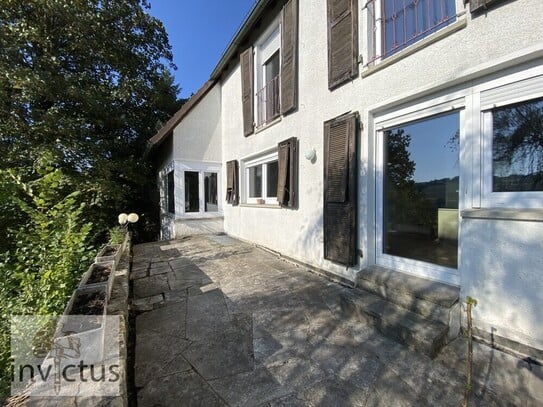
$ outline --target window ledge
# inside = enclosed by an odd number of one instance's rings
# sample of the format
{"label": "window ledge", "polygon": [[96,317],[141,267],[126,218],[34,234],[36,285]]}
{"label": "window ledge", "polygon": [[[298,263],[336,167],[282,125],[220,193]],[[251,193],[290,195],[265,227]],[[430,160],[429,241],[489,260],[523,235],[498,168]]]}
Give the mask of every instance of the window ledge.
{"label": "window ledge", "polygon": [[371,66],[366,66],[366,69],[361,72],[361,78],[368,77],[374,73],[386,68],[391,65],[446,37],[466,27],[467,25],[467,19],[465,14],[460,14],[457,21],[442,29],[434,34],[422,39],[409,47]]}
{"label": "window ledge", "polygon": [[246,203],[238,205],[241,207],[260,208],[277,209],[281,209],[281,206],[277,204],[255,204]]}
{"label": "window ledge", "polygon": [[520,209],[510,208],[493,208],[491,209],[469,209],[461,211],[461,217],[467,219],[478,219],[499,220],[522,221],[543,222],[543,209],[538,208],[536,209],[524,208]]}
{"label": "window ledge", "polygon": [[257,134],[276,124],[282,120],[282,116],[280,114],[279,116],[267,123],[255,129],[254,134]]}
{"label": "window ledge", "polygon": [[223,214],[220,212],[214,212],[212,213],[200,213],[180,214],[174,218],[176,219],[174,220],[197,220],[208,219],[223,218]]}

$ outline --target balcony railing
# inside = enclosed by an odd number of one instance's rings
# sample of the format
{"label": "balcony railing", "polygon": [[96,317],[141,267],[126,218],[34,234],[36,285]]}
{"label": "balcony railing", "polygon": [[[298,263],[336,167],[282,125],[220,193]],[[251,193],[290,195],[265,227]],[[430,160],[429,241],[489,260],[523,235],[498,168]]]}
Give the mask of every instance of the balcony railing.
{"label": "balcony railing", "polygon": [[455,0],[405,0],[401,2],[394,0],[368,0],[367,5],[373,34],[371,47],[373,51],[369,64],[392,55],[402,50],[423,38],[456,21]]}
{"label": "balcony railing", "polygon": [[271,80],[261,89],[257,93],[257,127],[261,127],[267,124],[280,115],[280,103],[279,90],[280,76],[278,75]]}

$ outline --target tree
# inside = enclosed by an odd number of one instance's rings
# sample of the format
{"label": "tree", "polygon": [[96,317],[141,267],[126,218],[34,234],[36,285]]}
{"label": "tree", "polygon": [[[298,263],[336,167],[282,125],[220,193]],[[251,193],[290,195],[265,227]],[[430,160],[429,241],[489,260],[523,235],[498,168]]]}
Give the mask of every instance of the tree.
{"label": "tree", "polygon": [[179,88],[175,86],[169,70],[173,67],[171,49],[162,23],[145,12],[150,6],[146,0],[25,0],[0,0],[0,131],[0,152],[3,158],[0,169],[19,168],[23,178],[46,151],[53,157],[53,166],[77,180],[96,224],[101,225],[115,218],[119,211],[142,211],[138,194],[154,182],[153,172],[142,158],[147,139],[155,133],[157,121],[166,121],[178,108],[177,95]]}

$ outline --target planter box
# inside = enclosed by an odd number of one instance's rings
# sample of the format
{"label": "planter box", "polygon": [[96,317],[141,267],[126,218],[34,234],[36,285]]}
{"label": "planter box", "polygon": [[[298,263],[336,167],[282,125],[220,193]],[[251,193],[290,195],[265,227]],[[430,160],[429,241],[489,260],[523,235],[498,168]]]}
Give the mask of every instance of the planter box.
{"label": "planter box", "polygon": [[115,275],[115,262],[113,260],[106,262],[99,262],[93,263],[85,273],[80,281],[79,288],[82,288],[95,285],[107,285],[107,298],[109,299],[111,292]]}
{"label": "planter box", "polygon": [[74,360],[84,359],[85,364],[98,364],[104,357],[104,343],[108,297],[107,290],[107,284],[101,283],[86,286],[75,290],[66,308],[64,315],[60,319],[56,329],[53,349],[48,356],[54,359],[55,353],[61,352],[66,355],[72,354],[70,358],[73,365]]}
{"label": "planter box", "polygon": [[115,245],[106,245],[102,248],[98,254],[95,259],[95,263],[100,263],[112,261],[117,265],[120,259],[122,253],[122,249],[120,243]]}

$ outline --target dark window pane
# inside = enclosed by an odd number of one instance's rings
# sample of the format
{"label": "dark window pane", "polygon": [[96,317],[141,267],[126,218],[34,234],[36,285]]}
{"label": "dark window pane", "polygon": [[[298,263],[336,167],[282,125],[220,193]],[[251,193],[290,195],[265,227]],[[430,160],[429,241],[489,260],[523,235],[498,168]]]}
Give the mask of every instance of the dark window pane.
{"label": "dark window pane", "polygon": [[193,172],[185,171],[185,212],[199,212],[199,189],[198,180],[199,172]]}
{"label": "dark window pane", "polygon": [[249,198],[258,198],[262,197],[262,165],[257,165],[259,166],[249,167]]}
{"label": "dark window pane", "polygon": [[532,191],[543,191],[543,98],[493,110],[493,160],[492,171],[494,192]]}
{"label": "dark window pane", "polygon": [[278,171],[278,161],[274,161],[267,164],[267,197],[277,197],[277,193]]}
{"label": "dark window pane", "polygon": [[459,120],[458,112],[449,115],[430,118],[385,131],[385,169],[383,206],[383,253],[413,259],[453,268],[457,267],[458,196],[459,186],[458,150]]}
{"label": "dark window pane", "polygon": [[382,0],[383,24],[383,56],[387,56],[399,51],[455,21],[455,0]]}
{"label": "dark window pane", "polygon": [[167,174],[167,194],[166,192],[167,200],[167,208],[168,212],[174,214],[175,212],[175,206],[174,185],[174,171],[172,171]]}
{"label": "dark window pane", "polygon": [[204,173],[205,193],[205,212],[218,212],[217,191],[217,173],[208,173]]}

